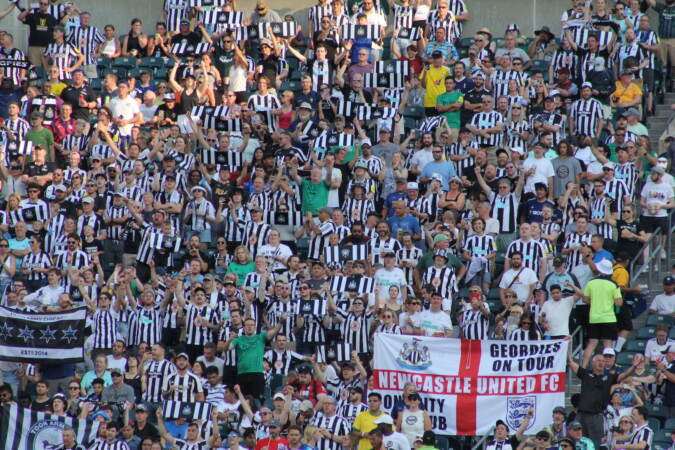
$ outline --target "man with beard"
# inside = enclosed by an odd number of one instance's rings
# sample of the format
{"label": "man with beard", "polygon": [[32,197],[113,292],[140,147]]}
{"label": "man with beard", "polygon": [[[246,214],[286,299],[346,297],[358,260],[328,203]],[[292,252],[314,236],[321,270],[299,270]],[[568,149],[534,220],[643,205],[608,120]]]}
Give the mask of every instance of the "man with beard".
{"label": "man with beard", "polygon": [[485,74],[482,72],[475,72],[472,76],[474,87],[472,90],[468,91],[464,97],[463,107],[461,110],[461,125],[464,126],[471,121],[474,115],[482,111],[482,100],[484,96],[493,94],[493,93],[485,88]]}

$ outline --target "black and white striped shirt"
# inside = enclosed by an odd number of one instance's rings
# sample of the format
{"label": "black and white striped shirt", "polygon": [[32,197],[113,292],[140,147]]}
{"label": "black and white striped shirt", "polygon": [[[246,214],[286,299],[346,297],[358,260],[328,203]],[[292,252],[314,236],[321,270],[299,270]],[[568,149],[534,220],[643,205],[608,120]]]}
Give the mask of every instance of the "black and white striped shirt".
{"label": "black and white striped shirt", "polygon": [[[237,350],[233,346],[232,350],[224,350],[221,356],[224,361],[225,367],[236,367],[237,363]],[[234,328],[231,324],[227,324],[221,328],[218,340],[224,342],[225,342],[229,339],[229,335],[231,331],[235,331],[239,337],[243,335],[243,327],[238,329]]]}
{"label": "black and white striped shirt", "polygon": [[629,196],[630,191],[623,180],[617,178],[613,178],[612,180],[605,182],[605,195],[613,199],[614,201],[614,211],[621,211],[623,204],[625,196]]}
{"label": "black and white striped shirt", "polygon": [[333,66],[329,60],[322,61],[314,60],[309,66],[308,68],[312,78],[312,89],[318,93],[322,84],[326,84],[329,86],[333,86],[333,74],[334,70]]}
{"label": "black and white striped shirt", "polygon": [[317,234],[312,230],[310,244],[309,246],[308,259],[319,260],[324,248],[328,245],[329,241],[330,235],[336,232],[336,226],[331,219],[319,224],[318,227],[321,234]]}
{"label": "black and white striped shirt", "polygon": [[[129,216],[129,212],[126,206],[119,206],[109,205],[106,209],[104,217],[111,219],[119,219]],[[125,227],[124,225],[115,224],[111,222],[107,227],[107,238],[113,240],[118,240],[122,239]]]}
{"label": "black and white striped shirt", "polygon": [[248,108],[257,112],[265,113],[264,115],[266,123],[269,128],[270,132],[276,131],[277,128],[276,123],[277,123],[276,116],[271,115],[271,110],[279,109],[281,105],[276,95],[268,93],[264,95],[256,94],[251,95],[247,103]]}
{"label": "black and white striped shirt", "polygon": [[92,26],[83,27],[79,26],[70,29],[67,41],[79,50],[84,56],[84,65],[96,64],[96,59],[95,54],[97,46],[106,41],[98,29]]}
{"label": "black and white striped shirt", "polygon": [[359,413],[367,410],[369,408],[363,403],[354,404],[352,403],[348,403],[341,406],[338,411],[339,416],[347,421],[350,427],[353,423],[356,417]]}
{"label": "black and white striped shirt", "polygon": [[628,190],[628,194],[631,199],[634,200],[638,178],[638,172],[633,161],[628,162],[623,164],[616,164],[615,169],[615,178],[622,180],[626,186]]}
{"label": "black and white striped shirt", "polygon": [[612,226],[604,221],[605,216],[607,200],[608,199],[604,196],[600,197],[595,197],[591,198],[589,207],[590,211],[590,219],[600,219],[604,220],[600,224],[596,224],[597,233],[603,236],[604,239],[612,239],[613,235],[613,230]]}
{"label": "black and white striped shirt", "polygon": [[142,395],[143,400],[149,402],[160,402],[162,399],[162,389],[165,383],[176,371],[176,366],[171,362],[167,360],[156,361],[154,359],[146,362],[143,368],[143,373],[146,378],[146,389]]}
{"label": "black and white striped shirt", "polygon": [[[252,221],[250,221],[245,224],[242,242],[247,247],[253,259],[255,257],[259,249],[267,243],[268,237],[271,230],[271,226],[263,222],[256,223]],[[253,236],[255,236],[254,243],[250,242]]]}
{"label": "black and white striped shirt", "polygon": [[491,193],[489,200],[491,204],[491,211],[490,216],[498,220],[500,226],[499,233],[513,233],[516,231],[519,201],[519,197],[512,193],[504,196]]}
{"label": "black and white striped shirt", "polygon": [[21,265],[21,269],[27,269],[30,271],[27,277],[29,281],[45,280],[48,276],[44,273],[37,272],[32,269],[44,269],[52,266],[52,262],[47,253],[41,251],[36,254],[31,252],[22,258]]}
{"label": "black and white striped shirt", "polygon": [[175,401],[193,403],[197,400],[196,395],[204,392],[202,383],[197,376],[190,372],[186,371],[183,375],[177,372],[167,377],[164,382],[165,383],[163,389],[165,391],[169,390],[172,386],[176,387],[169,398]]}
{"label": "black and white striped shirt", "polygon": [[90,258],[88,254],[81,250],[77,250],[72,252],[66,250],[62,252],[57,255],[56,260],[55,266],[61,270],[68,271],[73,268],[79,269],[83,269],[91,264]]}
{"label": "black and white striped shirt", "polygon": [[[461,317],[461,324],[464,339],[472,339],[483,340],[488,338],[489,326],[489,315],[485,315],[481,310],[473,310],[470,305],[466,305]],[[489,306],[484,301],[483,305],[489,312]]]}
{"label": "black and white striped shirt", "polygon": [[[563,248],[569,248],[573,246],[579,246],[583,241],[586,245],[590,245],[591,241],[591,233],[578,234],[577,232],[573,232],[568,235],[565,241]],[[574,250],[568,254],[567,261],[567,269],[570,271],[582,263],[583,258],[579,250]]]}
{"label": "black and white striped shirt", "polygon": [[382,239],[378,238],[374,238],[369,241],[369,252],[371,256],[371,264],[375,265],[378,264],[384,264],[383,255],[388,252],[393,252],[395,255],[402,247],[400,242],[394,238]]}
{"label": "black and white striped shirt", "polygon": [[338,308],[336,314],[344,319],[341,325],[342,335],[343,341],[351,345],[351,349],[361,353],[365,353],[369,351],[369,338],[370,326],[373,319],[373,315],[370,311],[357,315],[353,312],[347,312]]}
{"label": "black and white striped shirt", "polygon": [[509,121],[506,125],[504,129],[504,133],[506,138],[506,144],[509,148],[516,149],[521,149],[525,154],[527,151],[527,145],[526,141],[522,139],[521,134],[532,129],[526,121],[521,121],[519,122],[513,122]]}
{"label": "black and white striped shirt", "polygon": [[493,236],[485,235],[480,236],[474,235],[468,238],[467,238],[464,244],[463,250],[469,252],[472,257],[487,257],[491,253],[496,252],[497,248]]}
{"label": "black and white striped shirt", "polygon": [[[11,60],[19,62],[26,62],[27,60],[25,53],[17,48],[8,49],[4,47],[0,49],[0,59],[5,60]],[[20,86],[22,79],[21,74],[23,69],[19,67],[5,66],[2,70],[4,77],[12,80],[15,87]]]}
{"label": "black and white striped shirt", "polygon": [[[249,210],[244,206],[236,208],[235,207],[233,212],[229,207],[222,210],[221,215],[224,219],[225,229],[224,234],[227,241],[241,243],[244,239],[245,229],[247,224],[251,219]],[[233,213],[237,220],[236,223],[232,217]]]}
{"label": "black and white striped shirt", "polygon": [[507,258],[511,258],[514,252],[518,251],[522,254],[523,262],[523,266],[527,267],[533,270],[535,274],[539,274],[541,260],[545,255],[544,250],[538,241],[532,240],[525,242],[520,239],[511,242],[507,248],[505,255]]}
{"label": "black and white striped shirt", "polygon": [[64,42],[63,44],[52,43],[47,46],[44,56],[51,57],[52,65],[58,67],[59,71],[59,77],[62,79],[72,79],[72,74],[66,70],[74,64],[79,56],[80,52],[78,49],[69,43]]}
{"label": "black and white striped shirt", "polygon": [[433,284],[444,299],[452,299],[452,293],[456,291],[456,276],[454,268],[445,266],[439,268],[432,266],[426,269],[422,275],[423,283],[424,285]]}
{"label": "black and white striped shirt", "polygon": [[634,431],[631,438],[630,443],[631,445],[638,444],[641,442],[645,442],[646,446],[644,450],[651,450],[652,446],[652,442],[654,435],[654,433],[647,423],[645,423]]}
{"label": "black and white striped shirt", "polygon": [[593,98],[589,98],[588,100],[580,99],[575,101],[571,106],[570,119],[572,120],[573,130],[575,135],[583,134],[587,136],[596,136],[597,123],[604,118],[603,107],[599,101]]}
{"label": "black and white striped shirt", "polygon": [[268,349],[265,353],[263,358],[269,362],[273,374],[285,376],[287,375],[294,361],[304,361],[304,356],[290,350],[284,350],[282,353],[274,349]]}
{"label": "black and white striped shirt", "polygon": [[414,278],[413,274],[419,260],[423,254],[422,250],[418,248],[413,246],[412,248],[408,249],[404,247],[397,251],[396,255],[398,264],[405,262],[411,262],[413,267],[405,267],[401,266],[401,268],[404,272],[406,279],[407,284],[412,286],[414,283]]}
{"label": "black and white striped shirt", "polygon": [[[504,117],[499,113],[495,111],[490,112],[481,112],[474,115],[470,124],[480,130],[492,128],[504,122]],[[496,133],[489,136],[490,137],[476,136],[475,139],[479,146],[484,147],[502,146],[502,133]]]}
{"label": "black and white striped shirt", "polygon": [[153,306],[149,308],[145,307],[139,305],[131,315],[129,321],[129,345],[138,345],[142,342],[146,343],[150,346],[161,341],[162,329],[162,325],[161,316],[162,312],[159,306]]}
{"label": "black and white striped shirt", "polygon": [[211,329],[206,326],[206,323],[216,324],[218,321],[214,310],[208,305],[197,306],[191,303],[186,305],[184,309],[185,315],[186,338],[186,343],[192,345],[203,345],[212,341],[212,334]]}
{"label": "black and white striped shirt", "polygon": [[114,313],[109,310],[98,309],[93,315],[92,322],[93,320],[94,348],[99,349],[112,349],[113,344],[117,336],[116,330],[117,328],[117,320]]}
{"label": "black and white striped shirt", "polygon": [[519,88],[522,84],[521,74],[515,70],[510,70],[506,71],[499,69],[494,70],[491,78],[492,84],[492,89],[495,100],[500,97],[508,95],[508,85],[510,80],[515,80],[518,84]]}
{"label": "black and white striped shirt", "polygon": [[[311,422],[318,428],[326,428],[332,435],[345,436],[350,433],[350,426],[345,419],[337,415],[328,418],[324,413],[319,417],[318,417]],[[319,450],[342,450],[343,446],[340,443],[328,438],[323,437],[316,442],[316,448]]]}

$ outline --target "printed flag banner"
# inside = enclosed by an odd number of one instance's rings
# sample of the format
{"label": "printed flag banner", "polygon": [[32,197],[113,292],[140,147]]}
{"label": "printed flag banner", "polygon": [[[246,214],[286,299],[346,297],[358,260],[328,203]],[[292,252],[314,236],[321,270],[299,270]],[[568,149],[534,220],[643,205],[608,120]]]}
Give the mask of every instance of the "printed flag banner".
{"label": "printed flag banner", "polygon": [[68,416],[64,417],[35,411],[13,404],[3,406],[1,410],[0,423],[0,432],[3,438],[3,450],[45,450],[57,448],[62,444],[62,432],[65,427],[70,427],[74,430],[77,442],[85,445],[85,447],[94,441],[98,433],[99,421],[76,419]]}
{"label": "printed flag banner", "polygon": [[65,312],[53,313],[41,313],[21,312],[5,307],[0,307],[0,360],[34,363],[34,361],[68,363],[79,362],[84,359],[83,351],[86,310],[84,307]]}
{"label": "printed flag banner", "polygon": [[481,435],[489,433],[496,420],[501,419],[513,430],[519,427],[531,407],[535,412],[525,433],[530,435],[549,425],[553,408],[564,404],[567,341],[555,340],[519,342],[513,341],[486,341],[398,335],[376,333],[374,340],[374,390],[382,395],[384,409],[389,411],[400,397],[406,382],[415,382],[422,398],[422,402],[431,417],[434,431],[441,434],[458,435]]}

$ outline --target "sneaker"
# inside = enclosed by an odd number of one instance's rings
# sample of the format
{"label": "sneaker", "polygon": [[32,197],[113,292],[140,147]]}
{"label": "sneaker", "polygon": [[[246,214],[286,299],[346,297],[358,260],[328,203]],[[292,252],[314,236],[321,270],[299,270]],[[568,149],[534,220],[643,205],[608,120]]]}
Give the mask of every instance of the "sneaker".
{"label": "sneaker", "polygon": [[662,259],[666,259],[667,257],[666,253],[664,249],[661,250],[660,258]]}

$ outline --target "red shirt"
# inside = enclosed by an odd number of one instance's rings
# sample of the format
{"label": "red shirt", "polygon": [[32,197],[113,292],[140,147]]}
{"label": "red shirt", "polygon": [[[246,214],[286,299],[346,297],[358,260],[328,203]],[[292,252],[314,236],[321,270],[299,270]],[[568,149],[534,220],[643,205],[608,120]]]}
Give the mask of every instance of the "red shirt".
{"label": "red shirt", "polygon": [[312,380],[309,384],[305,384],[301,385],[297,380],[291,384],[296,390],[298,396],[302,399],[306,399],[311,400],[312,404],[316,404],[317,400],[317,395],[322,394],[328,394],[324,387],[322,383],[316,380]]}
{"label": "red shirt", "polygon": [[289,450],[290,444],[287,439],[280,437],[274,440],[270,437],[268,437],[257,441],[256,445],[255,450],[277,450],[281,444],[282,445],[285,446],[285,450]]}

